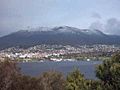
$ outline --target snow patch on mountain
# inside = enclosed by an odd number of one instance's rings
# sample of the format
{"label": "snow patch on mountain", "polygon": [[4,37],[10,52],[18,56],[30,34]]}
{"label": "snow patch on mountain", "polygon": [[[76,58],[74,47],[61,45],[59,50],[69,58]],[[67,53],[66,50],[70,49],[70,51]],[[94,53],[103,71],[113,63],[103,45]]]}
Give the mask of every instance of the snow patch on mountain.
{"label": "snow patch on mountain", "polygon": [[[80,35],[78,34],[92,35],[105,35],[105,34],[98,30],[93,29],[95,30],[85,29],[79,29],[74,27],[66,26],[57,26],[55,27],[44,27],[32,28],[28,30],[22,30],[25,32],[35,33],[44,32],[48,32],[49,31],[53,33],[70,33]],[[22,32],[22,31],[21,30],[21,32]]]}
{"label": "snow patch on mountain", "polygon": [[80,33],[81,32],[87,35],[105,35],[105,34],[98,30],[92,29],[94,30],[88,29],[80,29]]}

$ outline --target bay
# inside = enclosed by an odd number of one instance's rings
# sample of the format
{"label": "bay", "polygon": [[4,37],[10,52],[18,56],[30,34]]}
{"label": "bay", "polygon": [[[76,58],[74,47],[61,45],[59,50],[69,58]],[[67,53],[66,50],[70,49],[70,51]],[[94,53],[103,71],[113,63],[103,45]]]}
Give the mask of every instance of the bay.
{"label": "bay", "polygon": [[102,63],[102,61],[64,61],[58,62],[46,61],[44,62],[31,62],[19,63],[18,66],[20,67],[23,74],[33,76],[38,76],[44,72],[53,70],[56,71],[63,73],[64,77],[65,76],[71,72],[76,68],[78,68],[83,75],[84,73],[85,78],[88,79],[97,79],[95,72],[96,68],[96,66]]}

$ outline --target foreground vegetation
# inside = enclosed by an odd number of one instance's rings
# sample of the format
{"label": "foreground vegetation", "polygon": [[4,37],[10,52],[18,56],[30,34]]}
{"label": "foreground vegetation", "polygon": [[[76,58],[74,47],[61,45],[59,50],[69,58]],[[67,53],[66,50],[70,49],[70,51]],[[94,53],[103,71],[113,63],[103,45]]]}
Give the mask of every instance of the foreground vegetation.
{"label": "foreground vegetation", "polygon": [[75,69],[73,72],[69,73],[67,77],[65,78],[62,74],[62,73],[54,71],[45,72],[37,77],[33,77],[24,75],[20,72],[20,70],[15,62],[11,62],[7,60],[3,62],[0,62],[0,90],[120,90],[120,54],[116,54],[109,60],[104,61],[103,64],[102,64],[97,67],[96,68],[96,76],[100,79],[96,80],[89,80],[85,79],[83,73],[82,75],[78,69]]}

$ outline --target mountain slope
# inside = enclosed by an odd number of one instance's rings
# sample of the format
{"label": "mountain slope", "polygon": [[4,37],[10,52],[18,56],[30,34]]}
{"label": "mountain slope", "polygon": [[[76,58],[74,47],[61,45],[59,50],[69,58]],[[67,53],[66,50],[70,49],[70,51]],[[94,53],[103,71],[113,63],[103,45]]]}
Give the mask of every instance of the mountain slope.
{"label": "mountain slope", "polygon": [[72,27],[64,26],[60,26],[62,27],[47,28],[49,29],[45,28],[46,29],[45,32],[43,26],[41,31],[41,28],[37,29],[37,31],[33,31],[23,30],[10,34],[0,38],[0,49],[2,49],[15,46],[28,47],[35,45],[42,44],[56,44],[69,45],[67,44],[71,45],[75,45],[92,44],[120,44],[120,36],[113,36],[107,35],[103,33],[98,30],[81,29],[76,28]]}

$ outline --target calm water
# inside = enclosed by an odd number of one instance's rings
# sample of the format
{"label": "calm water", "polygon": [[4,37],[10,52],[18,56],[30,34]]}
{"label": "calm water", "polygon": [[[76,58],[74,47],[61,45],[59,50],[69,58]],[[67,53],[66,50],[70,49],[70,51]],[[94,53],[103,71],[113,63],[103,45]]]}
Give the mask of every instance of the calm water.
{"label": "calm water", "polygon": [[23,71],[23,74],[34,76],[39,76],[40,73],[41,75],[41,73],[46,71],[55,70],[61,72],[66,76],[69,72],[73,71],[76,66],[79,70],[80,70],[83,75],[84,73],[85,78],[90,79],[96,79],[95,72],[95,68],[97,65],[103,63],[100,61],[88,61],[90,62],[86,61],[76,61],[72,62],[68,61],[58,62],[53,62],[48,61],[44,62],[33,62],[19,63],[19,68],[20,66],[22,73]]}

